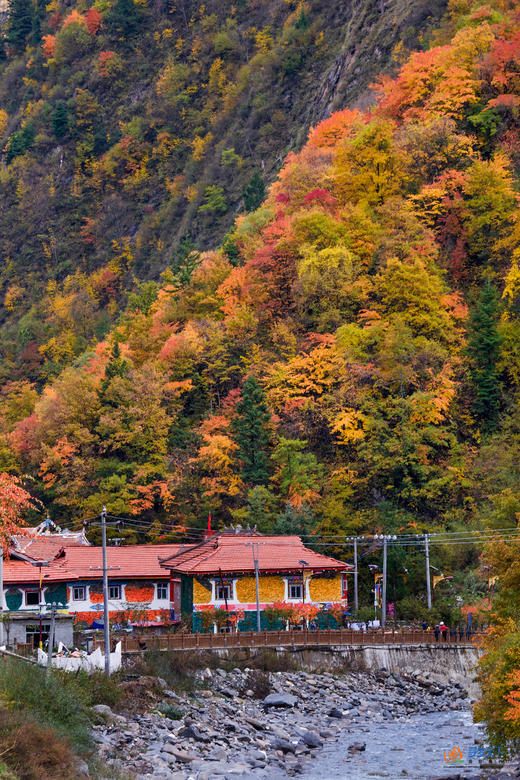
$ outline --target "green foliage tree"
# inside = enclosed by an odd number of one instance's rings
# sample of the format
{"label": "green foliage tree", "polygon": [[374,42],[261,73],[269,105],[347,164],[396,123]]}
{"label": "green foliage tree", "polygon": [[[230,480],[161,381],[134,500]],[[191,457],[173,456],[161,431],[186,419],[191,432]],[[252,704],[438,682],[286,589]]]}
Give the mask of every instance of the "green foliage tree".
{"label": "green foliage tree", "polygon": [[200,253],[196,248],[190,235],[186,235],[181,240],[172,265],[174,274],[180,285],[184,287],[190,283],[192,275],[196,268],[200,265],[201,259]]}
{"label": "green foliage tree", "polygon": [[7,163],[10,163],[15,157],[23,155],[33,145],[35,134],[33,123],[27,122],[21,129],[14,132],[10,137],[7,145],[6,158]]}
{"label": "green foliage tree", "polygon": [[116,377],[126,377],[129,369],[127,361],[122,357],[119,342],[115,341],[111,351],[110,357],[105,369],[105,373],[100,385],[100,389],[99,394],[101,399],[106,400],[106,394],[112,380]]}
{"label": "green foliage tree", "polygon": [[131,312],[140,312],[147,316],[157,298],[158,290],[158,284],[152,281],[146,281],[148,282],[137,283],[137,287],[136,290],[129,294],[128,299],[127,310]]}
{"label": "green foliage tree", "polygon": [[6,40],[17,53],[23,52],[29,35],[33,28],[33,24],[34,8],[31,0],[12,0],[9,5],[9,14],[7,24]]}
{"label": "green foliage tree", "polygon": [[110,34],[122,41],[126,41],[136,35],[142,21],[142,12],[133,0],[116,0],[105,17],[105,23]]}
{"label": "green foliage tree", "polygon": [[470,363],[470,370],[475,396],[473,408],[482,429],[491,430],[497,426],[501,400],[501,384],[497,368],[500,351],[501,337],[498,331],[498,324],[500,313],[500,304],[497,290],[489,280],[482,288],[476,305],[470,315],[468,331],[468,343],[467,352]]}
{"label": "green foliage tree", "polygon": [[243,197],[245,210],[249,212],[256,210],[264,202],[266,190],[264,180],[258,172],[256,171],[243,191]]}
{"label": "green foliage tree", "polygon": [[247,524],[252,528],[256,527],[259,532],[266,534],[273,533],[276,517],[276,513],[275,509],[277,504],[276,496],[268,488],[263,485],[255,485],[248,493],[246,507],[233,513],[237,520],[242,524]]}
{"label": "green foliage tree", "polygon": [[233,421],[235,439],[239,447],[239,457],[242,465],[241,476],[245,483],[256,485],[266,485],[269,477],[267,449],[270,437],[269,430],[270,414],[268,410],[263,391],[258,380],[251,374],[245,381],[242,388],[242,397],[236,407],[236,415]]}
{"label": "green foliage tree", "polygon": [[222,214],[226,212],[228,208],[228,204],[224,194],[223,188],[216,185],[211,185],[206,187],[204,195],[204,202],[198,209],[200,213],[207,214],[211,213]]}
{"label": "green foliage tree", "polygon": [[67,134],[69,126],[69,121],[67,107],[61,100],[56,105],[52,118],[52,125],[55,136],[59,139],[63,138]]}

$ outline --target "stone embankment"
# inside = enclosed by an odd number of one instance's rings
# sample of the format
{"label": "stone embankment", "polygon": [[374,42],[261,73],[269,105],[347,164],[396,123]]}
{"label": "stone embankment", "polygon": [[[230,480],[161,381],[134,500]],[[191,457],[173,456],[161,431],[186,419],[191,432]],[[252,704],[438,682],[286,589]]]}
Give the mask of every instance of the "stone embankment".
{"label": "stone embankment", "polygon": [[324,743],[339,740],[353,753],[366,750],[363,742],[348,743],[350,730],[358,724],[406,719],[409,715],[467,708],[467,692],[459,682],[443,684],[430,679],[427,672],[416,671],[408,676],[381,670],[377,673],[317,674],[302,672],[277,672],[266,675],[237,668],[230,672],[208,669],[196,673],[199,685],[194,692],[180,696],[168,689],[166,682],[159,680],[162,690],[162,700],[156,710],[127,718],[112,713],[109,708],[101,705],[97,708],[107,722],[93,728],[101,758],[142,780],[217,780],[243,778],[254,780],[273,780],[301,773],[317,758]]}

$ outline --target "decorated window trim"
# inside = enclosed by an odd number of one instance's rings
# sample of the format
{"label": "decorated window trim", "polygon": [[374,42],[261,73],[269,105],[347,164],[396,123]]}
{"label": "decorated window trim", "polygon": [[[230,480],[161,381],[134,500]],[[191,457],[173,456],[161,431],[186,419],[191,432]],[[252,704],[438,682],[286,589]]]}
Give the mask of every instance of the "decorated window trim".
{"label": "decorated window trim", "polygon": [[304,580],[305,586],[305,595],[304,599],[300,596],[299,598],[290,596],[290,585],[302,585],[302,573],[294,575],[289,575],[282,578],[284,582],[284,601],[291,603],[301,602],[303,599],[307,603],[311,603],[310,590],[310,582],[313,576],[313,572],[309,571],[305,571],[305,576]]}
{"label": "decorated window trim", "polygon": [[228,602],[235,603],[238,601],[237,597],[236,586],[238,579],[234,577],[224,576],[222,578],[219,576],[210,581],[211,583],[211,603],[225,606],[226,600],[217,598],[218,587],[222,585],[230,587],[229,588],[230,595],[227,600]]}
{"label": "decorated window trim", "polygon": [[[71,602],[83,601],[87,601],[89,598],[89,586],[84,584],[75,584],[71,586]],[[82,591],[84,595],[76,595],[76,591]]]}
{"label": "decorated window trim", "polygon": [[[122,584],[118,583],[109,583],[108,588],[108,597],[109,601],[118,601],[122,600],[123,596],[123,589]],[[114,595],[114,590],[117,594],[119,595]]]}

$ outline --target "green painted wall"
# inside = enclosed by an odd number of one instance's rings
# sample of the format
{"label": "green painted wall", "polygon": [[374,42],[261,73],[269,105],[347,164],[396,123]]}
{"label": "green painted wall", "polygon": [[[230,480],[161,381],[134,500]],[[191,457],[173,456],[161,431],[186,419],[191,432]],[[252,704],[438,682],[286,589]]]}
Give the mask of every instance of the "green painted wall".
{"label": "green painted wall", "polygon": [[47,604],[51,604],[54,602],[57,604],[67,605],[67,587],[65,583],[52,587],[46,588],[44,595],[44,600]]}
{"label": "green painted wall", "polygon": [[23,598],[21,591],[12,589],[14,590],[8,590],[5,597],[7,608],[10,610],[17,610],[21,608]]}
{"label": "green painted wall", "polygon": [[187,613],[191,615],[193,611],[193,580],[191,576],[181,575],[181,613]]}

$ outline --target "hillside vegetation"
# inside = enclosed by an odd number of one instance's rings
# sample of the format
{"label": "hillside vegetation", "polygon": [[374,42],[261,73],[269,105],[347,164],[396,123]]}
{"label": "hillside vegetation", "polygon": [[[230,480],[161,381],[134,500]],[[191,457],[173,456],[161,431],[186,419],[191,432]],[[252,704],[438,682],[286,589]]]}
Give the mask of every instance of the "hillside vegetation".
{"label": "hillside vegetation", "polygon": [[77,2],[12,0],[0,47],[0,137],[3,163],[0,175],[0,296],[1,302],[0,379],[27,378],[41,386],[107,332],[137,279],[156,279],[167,266],[179,271],[191,246],[203,249],[218,247],[239,210],[253,211],[263,200],[266,184],[274,178],[288,150],[301,148],[309,127],[335,107],[364,94],[369,81],[392,63],[392,52],[412,44],[429,27],[431,7],[440,15],[444,4],[399,0],[389,8],[377,0],[336,4],[317,0],[245,0],[199,3],[188,0],[81,0]]}
{"label": "hillside vegetation", "polygon": [[[163,271],[161,280],[138,283],[109,335],[77,358],[41,390],[26,377],[3,385],[1,467],[33,476],[38,493],[60,518],[97,513],[103,504],[115,515],[141,515],[155,525],[155,537],[166,518],[182,525],[202,525],[210,510],[216,523],[238,520],[257,524],[261,530],[337,533],[405,529],[420,531],[482,524],[515,525],[519,502],[514,487],[517,478],[520,302],[518,176],[520,163],[519,108],[520,24],[515,3],[478,6],[454,2],[430,49],[409,55],[396,77],[379,81],[377,105],[367,111],[343,109],[315,126],[301,152],[289,154],[261,206],[238,217],[220,249],[198,253],[185,241],[182,262]],[[96,277],[75,273],[66,290],[49,283],[46,302],[52,317],[74,322],[53,339],[56,347],[86,320],[92,279],[129,264],[135,245],[118,246],[117,258]],[[148,181],[138,163],[114,188],[102,183],[104,216],[109,216],[108,201],[121,198],[127,182]],[[81,190],[106,175],[105,164],[119,160],[115,147],[79,176]],[[33,158],[19,154],[3,172],[11,187],[12,165],[32,171]],[[60,59],[61,36],[70,28],[83,31],[83,22],[74,21],[57,32],[52,60]],[[18,199],[32,198],[38,190],[17,182]],[[6,235],[19,240],[23,231],[17,226]],[[68,199],[62,206],[68,220],[72,213]],[[149,232],[159,242],[161,228]]]}

